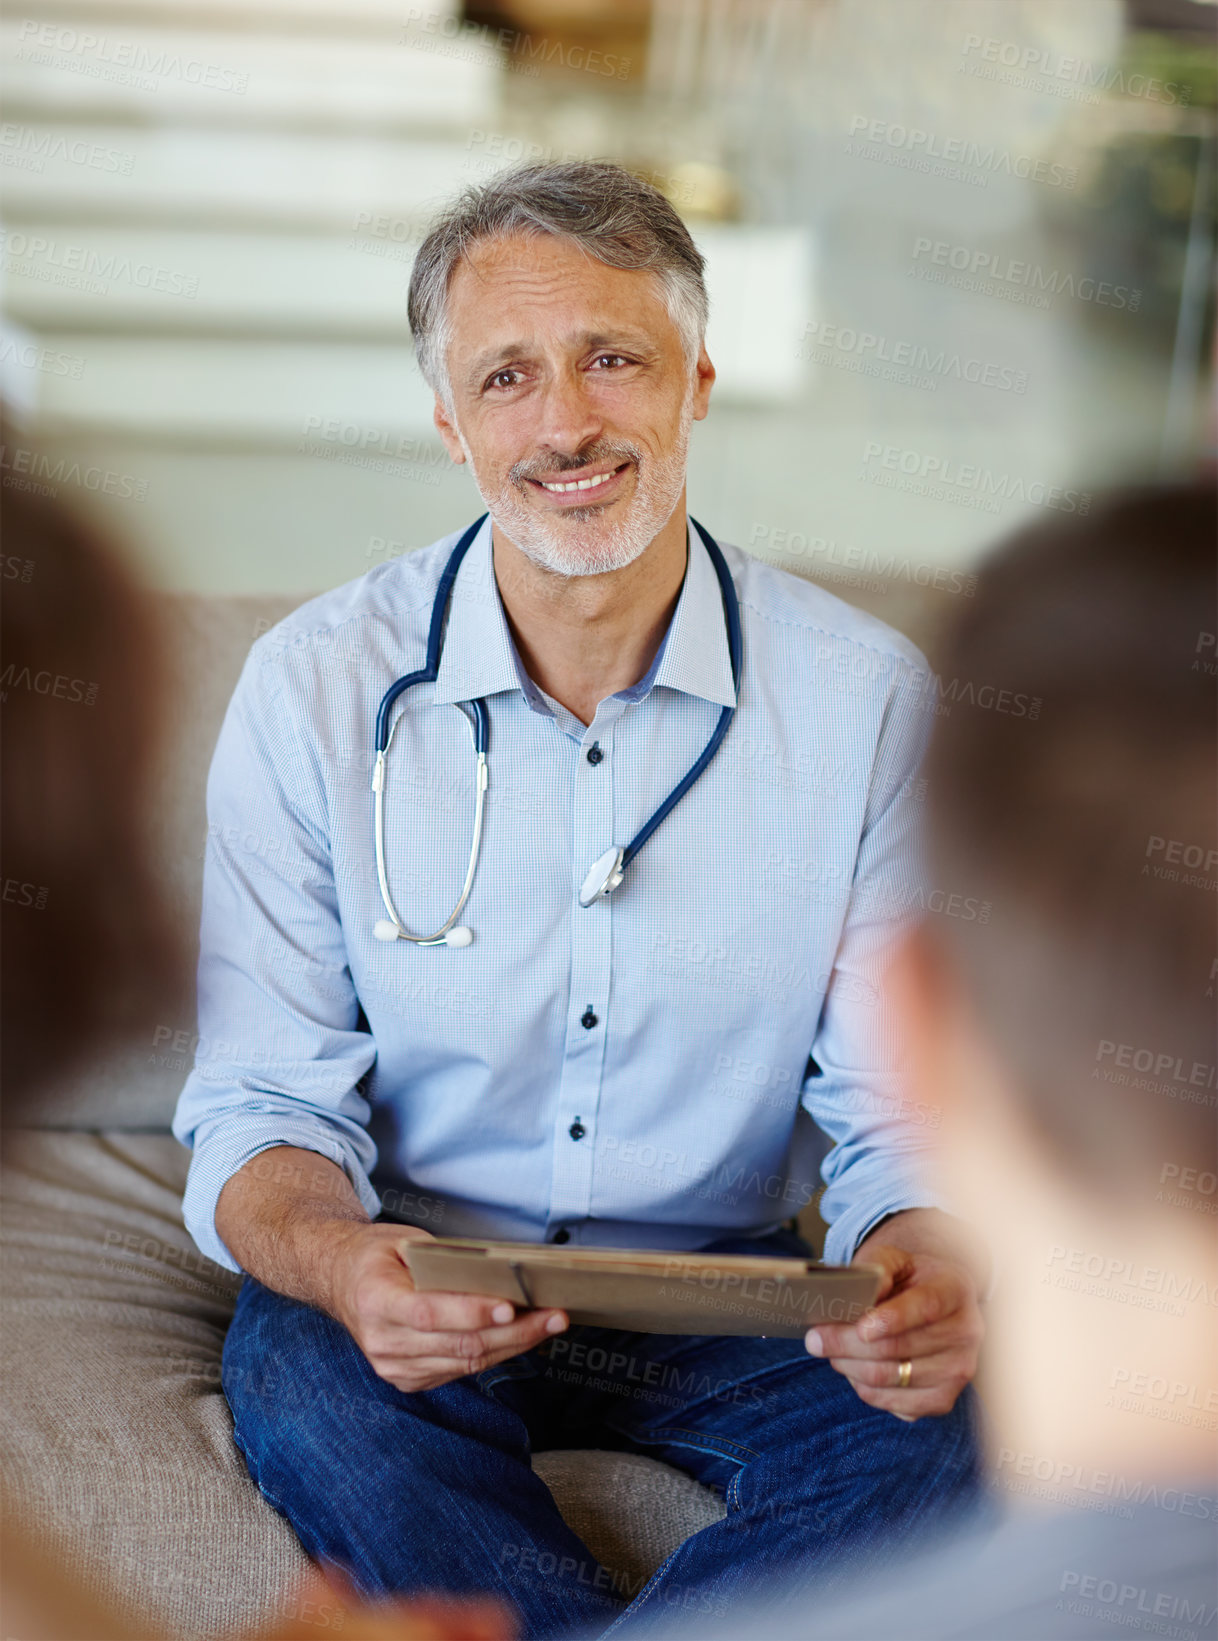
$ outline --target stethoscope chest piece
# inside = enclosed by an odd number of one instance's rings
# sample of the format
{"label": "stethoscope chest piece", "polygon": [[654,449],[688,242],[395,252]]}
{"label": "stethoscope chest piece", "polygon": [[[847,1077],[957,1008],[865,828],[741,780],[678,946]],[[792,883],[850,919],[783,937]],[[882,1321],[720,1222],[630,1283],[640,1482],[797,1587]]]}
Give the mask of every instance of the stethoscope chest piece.
{"label": "stethoscope chest piece", "polygon": [[623,881],[624,873],[623,859],[625,851],[620,845],[609,848],[592,866],[583,881],[578,897],[580,906],[587,907],[599,898],[606,897]]}

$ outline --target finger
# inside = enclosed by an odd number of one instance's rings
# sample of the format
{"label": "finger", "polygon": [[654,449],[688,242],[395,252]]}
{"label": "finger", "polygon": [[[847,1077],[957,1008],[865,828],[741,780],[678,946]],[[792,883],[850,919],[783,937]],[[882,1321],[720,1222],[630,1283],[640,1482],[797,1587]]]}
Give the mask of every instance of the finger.
{"label": "finger", "polygon": [[881,1274],[876,1302],[886,1299],[899,1284],[907,1280],[912,1275],[914,1267],[912,1255],[908,1251],[890,1244],[878,1246],[868,1251],[861,1263],[877,1268]]}
{"label": "finger", "polygon": [[821,1325],[805,1336],[810,1353],[816,1355],[856,1353],[860,1346],[870,1346],[884,1339],[907,1337],[921,1328],[950,1323],[965,1304],[968,1292],[955,1276],[941,1276],[932,1281],[911,1287],[867,1313],[856,1325]]}
{"label": "finger", "polygon": [[376,1320],[386,1324],[409,1328],[419,1332],[439,1332],[448,1331],[465,1333],[514,1321],[518,1308],[509,1300],[487,1295],[474,1295],[443,1291],[394,1290],[386,1289],[376,1309]]}
{"label": "finger", "polygon": [[492,1352],[510,1346],[517,1351],[529,1351],[541,1339],[562,1331],[568,1326],[566,1311],[523,1311],[513,1321],[488,1328],[404,1328],[404,1335],[432,1344],[437,1355],[464,1355],[473,1348],[473,1342]]}
{"label": "finger", "polygon": [[[375,1359],[371,1364],[378,1376],[406,1394],[416,1394],[445,1385],[469,1376],[471,1371],[468,1362],[452,1356],[422,1356],[393,1359]],[[497,1365],[497,1359],[487,1361],[478,1371]]]}
{"label": "finger", "polygon": [[568,1324],[564,1312],[539,1311],[526,1313],[509,1325],[464,1331],[422,1331],[406,1328],[370,1329],[362,1345],[370,1359],[407,1362],[423,1357],[440,1358],[463,1364],[462,1373],[481,1371],[492,1362],[506,1359],[530,1349],[550,1335],[552,1321],[557,1324],[552,1331],[557,1332]]}
{"label": "finger", "polygon": [[938,1417],[950,1412],[966,1383],[958,1376],[941,1383],[918,1390],[883,1389],[867,1386],[854,1386],[856,1393],[866,1404],[910,1422],[922,1417],[933,1416]]}
{"label": "finger", "polygon": [[872,1309],[856,1324],[860,1340],[870,1342],[887,1335],[904,1334],[941,1321],[954,1314],[961,1308],[969,1294],[968,1285],[953,1271],[944,1271],[930,1280],[914,1283]]}
{"label": "finger", "polygon": [[407,1332],[404,1354],[425,1353],[470,1360],[490,1355],[500,1358],[517,1354],[531,1349],[553,1333],[561,1332],[568,1323],[564,1312],[527,1312],[510,1325],[466,1331],[416,1332]]}
{"label": "finger", "polygon": [[946,1382],[966,1370],[965,1353],[954,1350],[919,1358],[904,1358],[910,1365],[909,1381],[903,1386],[900,1381],[901,1362],[830,1358],[831,1365],[855,1386],[878,1390],[924,1390]]}
{"label": "finger", "polygon": [[428,1356],[393,1358],[370,1358],[370,1364],[378,1376],[405,1394],[417,1394],[470,1377],[471,1371],[484,1372],[507,1358],[499,1355],[488,1357],[472,1370],[467,1360],[450,1356],[436,1357]]}
{"label": "finger", "polygon": [[931,1355],[961,1342],[963,1338],[980,1338],[981,1329],[967,1325],[963,1314],[956,1314],[938,1323],[906,1333],[887,1335],[873,1341],[863,1341],[852,1328],[816,1330],[820,1337],[820,1350],[811,1350],[810,1354],[864,1361],[894,1361]]}
{"label": "finger", "polygon": [[902,1417],[940,1416],[950,1411],[962,1390],[972,1377],[972,1364],[966,1353],[956,1351],[910,1363],[909,1383],[901,1385],[899,1363],[834,1363],[835,1368],[848,1379],[856,1393],[866,1404]]}

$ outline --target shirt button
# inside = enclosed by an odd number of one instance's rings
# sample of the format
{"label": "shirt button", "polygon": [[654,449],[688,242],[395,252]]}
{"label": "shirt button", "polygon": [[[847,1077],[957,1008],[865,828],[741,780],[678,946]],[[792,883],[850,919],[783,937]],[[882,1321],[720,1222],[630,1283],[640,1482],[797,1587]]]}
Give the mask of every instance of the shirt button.
{"label": "shirt button", "polygon": [[598,1017],[593,1011],[590,1004],[580,1018],[580,1023],[584,1028],[589,1030],[595,1027],[598,1023]]}
{"label": "shirt button", "polygon": [[580,1140],[587,1132],[586,1128],[577,1118],[570,1126],[568,1131],[571,1138],[576,1141]]}
{"label": "shirt button", "polygon": [[555,1232],[552,1238],[552,1242],[558,1244],[564,1244],[570,1240],[570,1233],[566,1228],[562,1228]]}
{"label": "shirt button", "polygon": [[604,756],[597,741],[586,752],[587,761],[594,766],[600,763]]}

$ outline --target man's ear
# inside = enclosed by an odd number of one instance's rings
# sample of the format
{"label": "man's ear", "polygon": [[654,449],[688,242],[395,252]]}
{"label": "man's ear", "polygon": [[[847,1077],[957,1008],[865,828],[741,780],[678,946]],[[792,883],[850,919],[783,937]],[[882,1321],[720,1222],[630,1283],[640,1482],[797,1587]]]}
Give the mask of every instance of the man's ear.
{"label": "man's ear", "polygon": [[466,455],[455,426],[444,406],[440,396],[436,394],[434,403],[433,420],[448,453],[453,462],[459,465],[465,463]]}
{"label": "man's ear", "polygon": [[695,366],[695,388],[692,415],[695,420],[704,419],[708,413],[711,389],[716,378],[716,371],[704,346],[702,345]]}

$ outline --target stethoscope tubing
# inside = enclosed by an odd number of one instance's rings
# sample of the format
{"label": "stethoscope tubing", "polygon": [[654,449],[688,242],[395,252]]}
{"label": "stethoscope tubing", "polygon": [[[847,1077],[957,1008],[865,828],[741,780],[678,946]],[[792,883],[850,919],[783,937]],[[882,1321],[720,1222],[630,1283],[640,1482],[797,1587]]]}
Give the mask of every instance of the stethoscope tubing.
{"label": "stethoscope tubing", "polygon": [[[390,737],[389,716],[395,702],[404,691],[419,683],[434,681],[438,675],[443,638],[443,631],[451,590],[465,555],[487,517],[484,513],[463,534],[450,555],[437,588],[430,620],[426,664],[423,669],[397,679],[385,693],[378,708],[375,733],[375,749],[378,753],[387,751]],[[487,752],[488,720],[484,702],[470,703],[480,709],[475,737],[475,750],[483,754]]]}
{"label": "stethoscope tubing", "polygon": [[[444,925],[430,936],[410,935],[395,907],[388,881],[384,840],[384,805],[387,756],[397,720],[391,720],[392,709],[401,695],[416,684],[435,681],[438,676],[446,617],[452,588],[465,555],[488,516],[484,514],[463,533],[449,557],[437,587],[429,627],[426,663],[422,669],[396,679],[386,691],[377,710],[373,780],[376,866],[381,898],[399,937],[420,945],[444,944],[471,892],[481,845],[486,794],[489,783],[489,715],[484,698],[456,703],[469,719],[477,764],[474,824],[469,859],[460,899]],[[743,650],[739,600],[726,562],[711,534],[696,520],[690,519],[708,551],[718,579],[725,610],[735,700],[722,708],[716,727],[697,761],[621,853],[615,882],[620,882],[621,874],[710,764],[725,737],[738,703]]]}
{"label": "stethoscope tubing", "polygon": [[[701,755],[683,779],[624,849],[620,864],[622,871],[631,862],[663,821],[696,782],[712,760],[724,738],[736,709],[736,701],[723,707],[715,729]],[[706,547],[717,574],[726,614],[734,693],[738,700],[742,652],[742,636],[738,598],[726,563],[715,541],[699,522],[690,518]]]}

